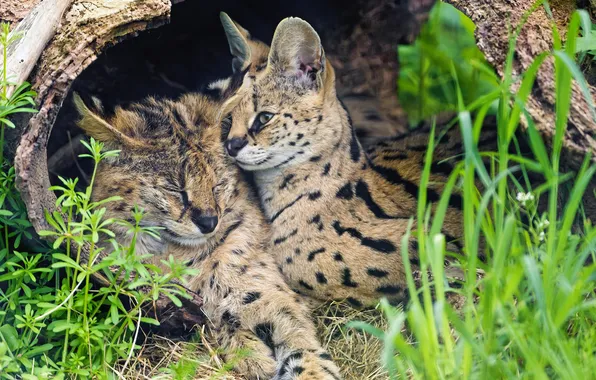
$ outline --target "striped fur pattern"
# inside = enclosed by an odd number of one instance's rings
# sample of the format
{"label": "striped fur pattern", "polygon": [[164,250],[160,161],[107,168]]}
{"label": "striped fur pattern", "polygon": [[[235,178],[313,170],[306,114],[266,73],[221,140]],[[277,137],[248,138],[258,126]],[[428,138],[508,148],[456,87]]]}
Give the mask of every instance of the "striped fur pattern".
{"label": "striped fur pattern", "polygon": [[[407,300],[406,280],[401,254],[401,241],[406,232],[409,221],[416,213],[420,179],[429,137],[427,132],[416,132],[379,142],[365,152],[355,134],[349,115],[336,95],[334,70],[326,59],[319,37],[309,24],[299,18],[287,18],[280,23],[275,33],[265,70],[258,75],[246,75],[240,102],[232,113],[232,125],[226,144],[229,153],[244,170],[253,172],[264,211],[273,232],[271,242],[276,261],[291,286],[297,291],[322,300],[344,299],[356,306],[375,305],[382,296],[396,303]],[[427,199],[436,205],[454,160],[462,151],[462,141],[457,131],[451,131],[444,136],[436,151]],[[443,229],[452,250],[461,247],[462,227],[461,198],[456,194],[451,199]],[[419,271],[419,259],[416,239],[412,237],[408,244],[409,261],[415,271]],[[483,138],[495,141],[495,137],[484,134]]]}
{"label": "striped fur pattern", "polygon": [[[81,115],[80,126],[87,134],[105,143],[109,149],[121,149],[120,156],[103,161],[98,169],[93,196],[95,200],[118,195],[123,200],[107,204],[106,217],[130,220],[132,208],[136,205],[144,209],[143,225],[163,228],[160,240],[144,235],[136,242],[137,254],[152,253],[151,263],[160,266],[160,261],[171,255],[178,261],[198,270],[199,274],[190,281],[189,288],[203,296],[205,314],[211,322],[211,329],[224,351],[232,353],[245,349],[250,354],[236,364],[235,370],[249,379],[340,379],[339,370],[319,342],[307,307],[285,282],[267,248],[269,230],[256,201],[240,178],[239,170],[225,154],[221,139],[221,116],[232,103],[225,90],[218,93],[221,100],[201,95],[187,95],[176,101],[150,99],[126,109],[117,108],[114,115],[109,117],[88,109],[80,99],[76,100]],[[114,226],[115,238],[122,244],[129,244],[130,237],[125,228]],[[233,92],[233,77],[224,87]]]}

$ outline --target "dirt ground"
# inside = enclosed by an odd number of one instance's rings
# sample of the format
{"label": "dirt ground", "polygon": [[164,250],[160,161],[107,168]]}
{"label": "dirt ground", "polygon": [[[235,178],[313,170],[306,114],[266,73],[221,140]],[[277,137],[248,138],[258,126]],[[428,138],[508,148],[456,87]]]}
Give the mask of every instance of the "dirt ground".
{"label": "dirt ground", "polygon": [[11,25],[11,29],[18,22],[23,19],[32,8],[36,5],[42,1],[40,0],[2,0],[0,3],[0,22],[9,22]]}

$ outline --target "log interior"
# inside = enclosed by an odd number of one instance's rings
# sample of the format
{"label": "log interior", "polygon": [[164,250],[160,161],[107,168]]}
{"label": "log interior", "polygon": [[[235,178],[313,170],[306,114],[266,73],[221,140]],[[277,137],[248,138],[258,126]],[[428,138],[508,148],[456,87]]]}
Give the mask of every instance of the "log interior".
{"label": "log interior", "polygon": [[384,0],[348,2],[337,0],[306,0],[298,3],[269,1],[253,3],[231,0],[216,2],[186,1],[173,5],[170,23],[159,28],[141,33],[108,49],[76,79],[59,113],[48,144],[48,157],[51,182],[55,183],[58,175],[84,177],[89,168],[90,160],[74,160],[82,148],[78,141],[80,130],[75,126],[76,116],[72,102],[72,91],[100,98],[108,112],[118,105],[124,106],[150,95],[161,97],[176,97],[185,92],[199,90],[210,81],[229,75],[231,71],[231,58],[218,13],[223,10],[245,27],[257,38],[270,43],[276,25],[285,17],[298,16],[310,22],[320,34],[325,48],[338,73],[338,91],[350,109],[356,126],[366,122],[374,125],[365,131],[372,136],[392,134],[403,129],[405,122],[397,101],[396,88],[397,66],[397,44],[412,40],[432,1],[392,1]]}

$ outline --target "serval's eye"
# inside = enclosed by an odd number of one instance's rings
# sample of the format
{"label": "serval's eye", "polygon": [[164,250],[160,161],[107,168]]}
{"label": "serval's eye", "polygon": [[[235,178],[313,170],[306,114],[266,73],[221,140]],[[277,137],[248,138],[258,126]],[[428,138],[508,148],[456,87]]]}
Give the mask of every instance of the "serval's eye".
{"label": "serval's eye", "polygon": [[274,115],[273,113],[267,112],[261,112],[257,117],[260,124],[263,125],[267,124],[272,118]]}

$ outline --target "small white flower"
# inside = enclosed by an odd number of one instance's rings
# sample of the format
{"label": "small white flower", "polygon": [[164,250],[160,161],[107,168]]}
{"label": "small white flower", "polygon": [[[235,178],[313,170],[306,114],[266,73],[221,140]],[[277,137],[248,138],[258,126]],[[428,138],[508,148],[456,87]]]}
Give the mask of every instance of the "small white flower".
{"label": "small white flower", "polygon": [[541,232],[540,232],[539,236],[539,240],[542,241],[544,241],[545,237],[545,232],[543,231]]}
{"label": "small white flower", "polygon": [[535,200],[534,199],[534,195],[532,193],[528,192],[529,193],[518,192],[516,197],[517,201],[519,201],[522,207],[525,207],[526,203],[526,202]]}
{"label": "small white flower", "polygon": [[539,222],[537,225],[537,229],[542,230],[547,228],[550,224],[551,223],[547,220],[549,219],[544,219],[544,220]]}

